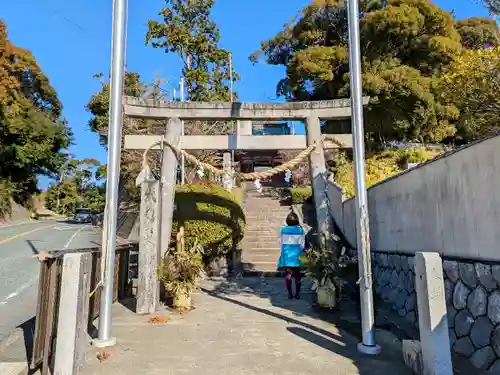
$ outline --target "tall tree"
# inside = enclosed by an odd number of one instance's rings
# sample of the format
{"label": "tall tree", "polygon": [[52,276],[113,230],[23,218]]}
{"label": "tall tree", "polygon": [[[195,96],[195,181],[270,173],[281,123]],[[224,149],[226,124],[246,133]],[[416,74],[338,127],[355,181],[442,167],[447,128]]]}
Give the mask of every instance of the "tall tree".
{"label": "tall tree", "polygon": [[[94,78],[98,79],[102,88],[92,96],[86,107],[87,111],[91,113],[92,117],[89,121],[89,126],[90,130],[98,134],[102,145],[107,147],[107,140],[109,120],[109,102],[110,86],[108,81],[103,80],[103,73],[95,74]],[[142,83],[141,83],[139,74],[134,72],[126,72],[124,79],[124,96],[141,97],[147,90],[146,86]]]}
{"label": "tall tree", "polygon": [[[107,138],[109,122],[109,82],[103,79],[103,74],[98,74],[94,77],[99,80],[101,87],[99,91],[93,94],[86,107],[92,116],[89,122],[89,126],[90,130],[98,134],[102,145],[107,147]],[[135,187],[135,179],[140,172],[142,159],[142,152],[138,151],[123,150],[121,157],[121,174],[122,180],[129,195],[132,199],[139,200],[140,196],[140,192]],[[125,72],[124,91],[126,96],[160,99],[164,99],[161,88],[161,80],[157,80],[152,84],[147,84],[141,81],[139,74],[135,72]],[[141,119],[135,119],[125,118],[123,122],[122,135],[137,134],[156,134],[161,135],[164,131],[164,124],[160,121]],[[155,170],[159,170],[159,164],[158,153],[151,152],[151,164]],[[101,174],[105,171],[101,169]]]}
{"label": "tall tree", "polygon": [[60,167],[68,157],[61,151],[70,145],[72,137],[71,132],[61,115],[62,111],[62,105],[49,81],[48,77],[43,73],[30,51],[20,48],[9,41],[6,24],[0,19],[0,180],[13,186],[14,198],[22,203],[28,201],[31,195],[36,191],[37,179],[38,175],[56,176]]}
{"label": "tall tree", "polygon": [[460,116],[457,125],[457,138],[460,143],[468,142],[479,136],[500,130],[500,94],[498,90],[500,83],[500,47],[487,49],[467,51],[451,65],[449,70],[442,76],[441,83],[442,96],[446,101],[455,103],[460,110]]}
{"label": "tall tree", "polygon": [[[365,117],[368,146],[379,147],[388,141],[396,140],[409,141],[440,141],[453,135],[456,130],[451,123],[458,113],[455,107],[441,101],[435,90],[435,86],[442,71],[461,51],[460,36],[455,27],[452,15],[427,0],[393,0],[383,1],[361,0],[360,21],[364,94],[371,98]],[[268,41],[262,43],[261,49],[250,57],[252,61],[258,61],[259,56],[264,55],[269,64],[286,66],[286,77],[279,82],[277,92],[290,100],[312,100],[346,98],[349,94],[348,36],[346,4],[343,0],[316,0],[303,9],[297,19],[285,26],[284,30]]]}
{"label": "tall tree", "polygon": [[[229,59],[230,52],[219,47],[220,32],[216,24],[211,17],[214,0],[165,0],[166,6],[158,14],[163,18],[162,23],[151,19],[146,37],[146,42],[156,48],[164,49],[166,53],[174,53],[182,59],[183,65],[182,74],[185,78],[189,101],[230,101],[229,85],[231,76]],[[232,77],[234,81],[240,79],[233,70]]]}
{"label": "tall tree", "polygon": [[[212,9],[214,4],[214,0],[166,0],[166,6],[159,14],[163,18],[162,22],[150,21],[146,38],[146,42],[156,48],[164,49],[166,53],[176,53],[183,61],[183,74],[189,101],[230,101],[230,73],[229,52],[219,47],[220,32],[216,24],[211,18]],[[102,145],[107,145],[108,114],[109,106],[109,85],[100,75],[95,76],[101,81],[101,90],[94,94],[87,105],[87,109],[92,115],[89,125],[92,131],[99,133]],[[139,199],[138,191],[135,187],[135,180],[141,168],[142,152],[125,151],[122,155],[122,169],[121,174],[127,192],[132,199]],[[160,99],[166,99],[161,89],[162,81],[158,80],[148,85],[141,81],[137,73],[127,72],[125,79],[125,94],[130,96]],[[185,123],[185,134],[226,134],[232,132],[233,123],[217,121],[190,121]],[[164,123],[157,121],[138,119],[125,119],[122,134],[164,134]],[[159,161],[157,153],[152,152],[150,159],[153,171],[158,170]],[[197,155],[203,158],[213,158],[211,153]],[[232,77],[234,81],[239,79],[238,75],[233,71]]]}
{"label": "tall tree", "polygon": [[[239,79],[238,75],[230,64],[230,52],[220,47],[220,31],[212,17],[212,11],[215,0],[165,0],[166,6],[158,13],[162,18],[161,22],[153,20],[149,21],[149,27],[146,37],[146,42],[154,47],[163,49],[167,54],[173,53],[180,57],[183,63],[182,75],[185,79],[188,101],[223,101],[227,102],[238,99],[236,93],[231,94],[230,85]],[[207,135],[230,134],[234,133],[234,121],[186,121],[184,125],[185,133],[189,135],[203,134]],[[206,152],[194,152],[201,159],[208,162],[218,162],[217,152]],[[188,176],[193,175],[193,170]]]}

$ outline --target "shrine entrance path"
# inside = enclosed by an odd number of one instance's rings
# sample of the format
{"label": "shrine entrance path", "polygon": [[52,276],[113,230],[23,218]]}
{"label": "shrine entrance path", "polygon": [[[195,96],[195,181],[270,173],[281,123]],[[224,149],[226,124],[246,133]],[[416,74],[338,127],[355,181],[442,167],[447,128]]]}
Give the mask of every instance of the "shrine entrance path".
{"label": "shrine entrance path", "polygon": [[134,374],[241,375],[245,374],[280,375],[325,375],[383,375],[392,374],[405,375],[410,373],[401,361],[400,344],[377,337],[383,348],[383,354],[377,357],[366,357],[357,352],[356,346],[358,341],[355,337],[320,319],[313,310],[308,285],[303,285],[304,291],[302,300],[289,300],[283,290],[283,279],[244,278],[232,281],[201,281],[201,289],[194,297],[195,310],[182,315],[164,310],[159,313],[169,315],[169,322],[162,325],[154,325],[148,322],[150,316],[137,316],[121,305],[114,305],[113,333],[118,342],[116,347],[109,349],[110,356],[101,363],[96,357],[97,349],[91,348],[81,375],[114,374]]}

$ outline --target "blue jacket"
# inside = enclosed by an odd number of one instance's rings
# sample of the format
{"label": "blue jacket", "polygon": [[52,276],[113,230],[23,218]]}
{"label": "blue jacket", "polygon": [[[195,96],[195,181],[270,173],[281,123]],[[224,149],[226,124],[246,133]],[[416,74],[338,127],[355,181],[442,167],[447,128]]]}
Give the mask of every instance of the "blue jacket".
{"label": "blue jacket", "polygon": [[305,245],[305,232],[301,226],[284,226],[280,232],[280,236],[281,254],[277,266],[278,268],[295,267],[300,267],[301,265],[300,257],[302,256]]}

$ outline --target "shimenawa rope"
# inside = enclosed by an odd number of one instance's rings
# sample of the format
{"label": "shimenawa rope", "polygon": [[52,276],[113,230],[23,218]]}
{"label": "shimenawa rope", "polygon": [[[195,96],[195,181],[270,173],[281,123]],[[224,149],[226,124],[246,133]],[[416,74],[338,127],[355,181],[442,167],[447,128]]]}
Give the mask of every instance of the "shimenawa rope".
{"label": "shimenawa rope", "polygon": [[[293,168],[303,161],[305,159],[321,144],[324,149],[324,141],[329,141],[341,147],[347,147],[338,138],[332,135],[325,134],[315,142],[302,151],[289,161],[283,164],[262,172],[243,173],[235,172],[242,180],[247,180],[264,179]],[[148,152],[155,147],[164,144],[171,148],[178,158],[182,155],[184,155],[185,161],[197,166],[208,170],[212,173],[216,175],[222,176],[226,174],[225,170],[217,168],[207,163],[201,161],[184,150],[171,144],[164,139],[153,143],[144,151],[143,156],[142,165],[143,169],[148,169],[149,167],[147,159]]]}

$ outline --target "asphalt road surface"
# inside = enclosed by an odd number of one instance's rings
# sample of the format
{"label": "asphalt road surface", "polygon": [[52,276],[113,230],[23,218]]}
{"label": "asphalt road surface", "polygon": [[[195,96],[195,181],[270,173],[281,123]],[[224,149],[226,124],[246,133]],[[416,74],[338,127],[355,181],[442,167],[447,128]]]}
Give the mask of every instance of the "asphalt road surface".
{"label": "asphalt road surface", "polygon": [[41,221],[0,227],[0,342],[6,338],[16,327],[34,317],[36,308],[39,267],[39,261],[31,257],[35,254],[44,251],[97,247],[101,240],[101,234],[92,225],[78,224],[72,224],[61,221]]}

